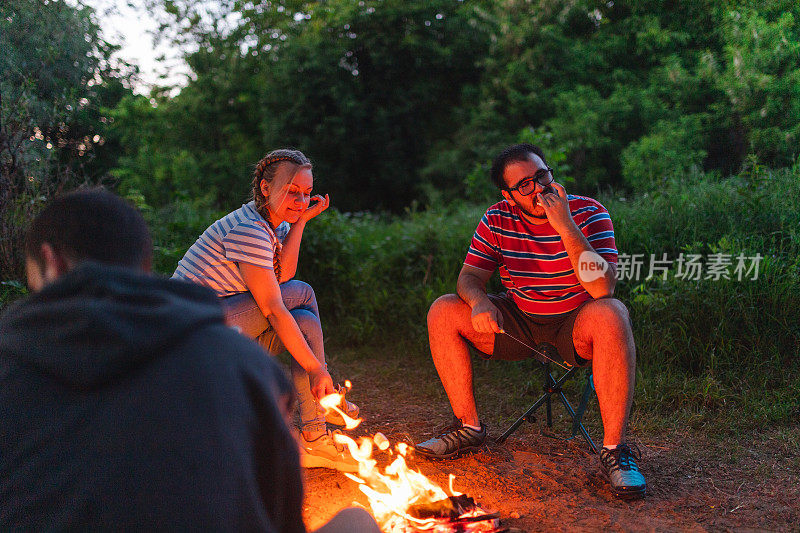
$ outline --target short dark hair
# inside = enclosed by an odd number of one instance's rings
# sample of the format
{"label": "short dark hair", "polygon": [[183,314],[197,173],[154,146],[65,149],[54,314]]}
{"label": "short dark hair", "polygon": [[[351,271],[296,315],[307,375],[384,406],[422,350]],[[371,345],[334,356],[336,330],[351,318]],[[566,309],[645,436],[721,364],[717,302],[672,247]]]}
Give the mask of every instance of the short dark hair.
{"label": "short dark hair", "polygon": [[146,223],[137,209],[118,196],[101,188],[78,190],[56,197],[34,219],[29,226],[25,238],[25,254],[42,266],[44,260],[41,254],[42,244],[49,243],[55,251],[76,262],[88,260],[138,269],[148,269],[152,256],[152,242]]}
{"label": "short dark hair", "polygon": [[537,146],[527,143],[521,143],[507,147],[493,160],[490,172],[490,177],[495,186],[502,190],[508,186],[504,181],[504,172],[506,167],[512,163],[526,161],[530,159],[531,153],[539,156],[546,165],[546,160],[543,151]]}

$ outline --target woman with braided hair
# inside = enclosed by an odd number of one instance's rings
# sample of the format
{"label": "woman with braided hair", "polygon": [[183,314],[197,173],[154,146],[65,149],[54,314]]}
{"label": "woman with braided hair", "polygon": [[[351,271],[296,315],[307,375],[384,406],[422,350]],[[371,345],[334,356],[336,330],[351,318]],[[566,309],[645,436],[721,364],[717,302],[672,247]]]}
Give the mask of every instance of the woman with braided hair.
{"label": "woman with braided hair", "polygon": [[[215,290],[222,300],[228,323],[259,342],[270,354],[276,355],[286,349],[292,356],[291,371],[298,397],[301,422],[301,463],[307,467],[325,467],[352,472],[357,471],[357,464],[332,437],[325,423],[343,424],[343,419],[335,413],[326,416],[316,399],[335,391],[325,361],[322,329],[314,291],[307,283],[293,279],[297,267],[300,244],[306,223],[329,207],[329,196],[311,196],[313,185],[312,165],[307,157],[298,150],[281,149],[270,152],[256,166],[253,177],[253,197],[251,201],[212,224],[189,249],[179,263],[173,277],[207,286]],[[358,416],[358,407],[347,401],[341,406],[349,415]]]}

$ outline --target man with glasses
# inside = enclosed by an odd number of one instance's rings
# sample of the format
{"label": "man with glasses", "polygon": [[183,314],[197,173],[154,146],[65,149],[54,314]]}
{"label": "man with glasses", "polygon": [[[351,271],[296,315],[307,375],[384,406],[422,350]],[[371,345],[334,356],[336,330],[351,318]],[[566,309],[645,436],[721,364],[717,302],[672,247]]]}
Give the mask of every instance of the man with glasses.
{"label": "man with glasses", "polygon": [[[604,427],[604,446],[601,452],[601,465],[616,495],[627,498],[642,497],[647,486],[635,462],[634,453],[624,440],[632,401],[635,371],[635,347],[626,305],[613,297],[616,280],[617,252],[610,215],[600,203],[590,198],[567,194],[554,177],[540,148],[529,144],[517,144],[506,149],[494,159],[490,174],[504,199],[489,208],[478,225],[457,282],[457,294],[444,295],[434,302],[428,314],[429,339],[433,360],[455,414],[455,425],[443,434],[416,445],[417,453],[430,458],[449,459],[481,448],[488,432],[478,416],[474,395],[469,346],[476,348],[485,359],[519,360],[534,356],[531,348],[544,341],[554,345],[565,362],[579,366],[592,364],[595,385]],[[486,284],[497,268],[506,293],[487,295]]]}

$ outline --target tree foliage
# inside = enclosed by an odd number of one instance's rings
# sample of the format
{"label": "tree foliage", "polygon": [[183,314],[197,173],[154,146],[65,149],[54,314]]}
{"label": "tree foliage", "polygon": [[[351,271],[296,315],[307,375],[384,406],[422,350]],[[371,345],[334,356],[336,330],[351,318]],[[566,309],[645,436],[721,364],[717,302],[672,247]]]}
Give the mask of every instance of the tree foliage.
{"label": "tree foliage", "polygon": [[800,120],[800,4],[786,0],[767,2],[720,0],[503,0],[495,2],[476,0],[332,0],[324,2],[224,0],[148,0],[165,14],[164,27],[185,50],[193,76],[175,98],[162,91],[148,101],[127,102],[116,111],[121,134],[132,133],[118,172],[127,186],[159,204],[184,195],[205,197],[219,207],[245,198],[252,166],[267,149],[289,145],[305,150],[314,160],[319,189],[332,193],[335,205],[346,210],[380,209],[401,210],[412,203],[485,196],[487,189],[478,183],[493,155],[506,144],[524,139],[542,141],[547,152],[558,158],[558,173],[578,192],[590,193],[608,186],[647,190],[665,183],[669,176],[703,170],[725,175],[739,171],[748,155],[767,165],[787,166],[796,158]]}
{"label": "tree foliage", "polygon": [[[159,152],[168,158],[190,153],[198,163],[198,180],[222,203],[240,199],[246,193],[251,167],[268,149],[291,145],[306,151],[314,162],[319,186],[333,195],[337,205],[345,209],[400,209],[421,196],[418,180],[412,179],[426,163],[434,144],[458,126],[466,88],[476,85],[481,73],[474,67],[489,43],[475,7],[455,0],[415,1],[392,0],[304,2],[236,2],[229,4],[236,17],[222,15],[204,2],[177,2],[170,0],[157,3],[185,25],[177,36],[192,51],[187,57],[194,79],[175,98],[155,98],[159,111],[152,120],[164,119],[170,131],[164,137],[146,138],[127,155],[132,160]],[[142,181],[161,179],[156,172],[140,176]],[[173,190],[182,190],[182,184],[175,182]]]}
{"label": "tree foliage", "polygon": [[[139,110],[148,117],[148,131],[134,137],[120,174],[156,202],[178,194],[209,194],[220,204],[245,196],[251,165],[269,148],[293,144],[313,157],[321,187],[333,194],[336,205],[346,209],[402,209],[412,201],[484,193],[474,179],[502,146],[536,132],[536,139],[546,139],[548,153],[563,154],[559,170],[575,178],[576,189],[587,192],[602,186],[654,187],[672,175],[700,169],[737,172],[748,153],[769,164],[788,165],[797,153],[800,96],[799,9],[795,2],[745,3],[722,0],[683,1],[507,0],[496,2],[365,0],[254,2],[246,1],[150,0],[165,9],[175,39],[187,48],[193,78],[176,98],[158,97],[156,111]],[[123,128],[140,132],[144,124],[128,104],[119,110]]]}
{"label": "tree foliage", "polygon": [[105,134],[104,108],[115,106],[126,89],[123,84],[125,75],[109,63],[114,49],[100,38],[90,9],[53,0],[34,1],[11,0],[0,4],[0,147],[0,273],[3,278],[19,278],[22,272],[21,237],[26,223],[44,201],[64,187],[86,182],[96,182],[115,165],[116,143]]}
{"label": "tree foliage", "polygon": [[[786,166],[797,153],[800,60],[798,41],[800,8],[796,2],[732,2],[727,0],[563,1],[508,0],[498,4],[495,43],[487,56],[478,105],[472,108],[467,122],[454,138],[452,153],[442,154],[449,161],[487,159],[505,144],[517,140],[519,131],[542,128],[553,135],[554,143],[567,151],[569,166],[579,188],[587,192],[606,185],[648,188],[662,183],[672,174],[684,173],[694,167],[728,174],[738,170],[749,153],[772,165]],[[464,174],[469,162],[457,170]]]}

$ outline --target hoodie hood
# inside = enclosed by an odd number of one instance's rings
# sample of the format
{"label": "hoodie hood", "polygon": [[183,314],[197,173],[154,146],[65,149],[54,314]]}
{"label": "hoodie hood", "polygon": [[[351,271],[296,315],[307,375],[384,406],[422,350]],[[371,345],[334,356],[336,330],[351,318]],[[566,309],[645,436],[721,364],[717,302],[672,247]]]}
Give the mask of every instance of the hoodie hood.
{"label": "hoodie hood", "polygon": [[165,349],[202,325],[224,321],[221,305],[213,292],[205,288],[180,281],[159,278],[123,268],[93,263],[84,263],[40,291],[7,308],[0,320],[0,357],[10,359],[25,367],[49,376],[71,387],[80,388],[99,387],[137,369],[165,353]]}

